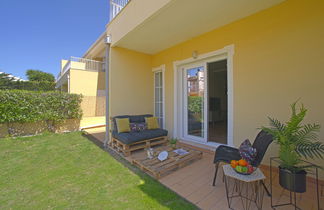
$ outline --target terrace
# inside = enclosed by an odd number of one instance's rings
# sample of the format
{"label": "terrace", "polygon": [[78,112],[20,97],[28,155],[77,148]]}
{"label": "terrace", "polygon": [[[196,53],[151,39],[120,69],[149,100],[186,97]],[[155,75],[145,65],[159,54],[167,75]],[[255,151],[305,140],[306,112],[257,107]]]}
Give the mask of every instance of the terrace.
{"label": "terrace", "polygon": [[[175,171],[157,180],[162,184],[178,194],[201,209],[228,209],[228,205],[226,197],[225,186],[224,182],[222,180],[222,173],[219,173],[215,186],[212,186],[213,177],[215,171],[215,167],[213,163],[214,155],[214,151],[198,148],[182,143],[181,146],[185,147],[189,147],[203,152],[203,158],[185,167]],[[314,199],[316,196],[316,183],[311,179],[309,179],[307,185],[307,193],[297,195],[297,204],[303,209],[311,210],[312,209],[317,209],[317,204]],[[274,185],[272,193],[273,195],[274,204],[285,202],[289,202],[289,191],[285,190],[276,182]],[[98,141],[99,145],[102,145],[105,137],[105,128],[96,128],[92,129],[86,130],[87,134]],[[124,159],[129,162],[130,166],[134,159],[143,158],[146,154],[143,150],[141,151],[135,152],[130,156]],[[270,171],[268,166],[262,165],[260,167],[266,178],[265,185],[269,188],[270,183],[269,181]],[[270,197],[265,194],[263,200],[263,209],[272,209]],[[242,204],[240,199],[235,199],[232,204],[233,209],[243,209]],[[321,183],[320,205],[322,210],[324,204],[323,183]],[[274,179],[278,179],[278,171],[273,169]],[[277,209],[295,209],[285,206]],[[159,147],[155,147],[156,150]]]}

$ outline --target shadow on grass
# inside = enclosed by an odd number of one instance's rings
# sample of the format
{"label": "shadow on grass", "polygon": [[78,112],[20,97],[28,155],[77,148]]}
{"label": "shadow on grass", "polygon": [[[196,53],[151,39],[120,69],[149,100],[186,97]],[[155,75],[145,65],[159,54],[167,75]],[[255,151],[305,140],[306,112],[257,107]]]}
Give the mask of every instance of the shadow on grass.
{"label": "shadow on grass", "polygon": [[146,194],[158,202],[162,205],[171,209],[197,209],[199,208],[189,201],[156,180],[142,171],[137,167],[133,165],[118,153],[110,148],[104,148],[103,143],[91,135],[84,133],[82,135],[103,150],[111,155],[113,158],[121,163],[139,177],[143,180],[143,184],[137,186]]}

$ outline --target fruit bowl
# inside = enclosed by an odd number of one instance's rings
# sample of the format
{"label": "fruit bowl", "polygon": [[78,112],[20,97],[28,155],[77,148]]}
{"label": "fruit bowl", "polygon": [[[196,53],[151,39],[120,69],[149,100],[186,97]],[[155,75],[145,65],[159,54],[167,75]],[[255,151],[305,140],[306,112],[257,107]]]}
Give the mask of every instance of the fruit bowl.
{"label": "fruit bowl", "polygon": [[236,172],[243,175],[249,175],[253,173],[256,169],[256,167],[254,167],[247,162],[246,160],[242,159],[240,160],[232,160],[231,162],[231,166],[235,172]]}
{"label": "fruit bowl", "polygon": [[233,168],[236,173],[243,175],[249,175],[253,173],[256,169],[256,167],[253,167],[253,171],[251,172],[252,171],[248,172],[243,172],[239,171],[235,168]]}

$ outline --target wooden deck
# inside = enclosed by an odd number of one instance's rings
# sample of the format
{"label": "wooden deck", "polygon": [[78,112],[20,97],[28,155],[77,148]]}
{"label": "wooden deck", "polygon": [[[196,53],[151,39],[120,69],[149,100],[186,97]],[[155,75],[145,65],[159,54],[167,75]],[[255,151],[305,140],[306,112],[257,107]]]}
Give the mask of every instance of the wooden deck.
{"label": "wooden deck", "polygon": [[[171,173],[159,180],[162,184],[174,191],[189,201],[195,204],[198,208],[212,210],[210,209],[221,210],[228,209],[227,201],[225,191],[225,185],[222,180],[223,173],[219,172],[216,186],[212,186],[212,181],[215,170],[213,162],[214,154],[213,152],[204,151],[202,159],[198,160],[187,166]],[[317,209],[316,203],[315,184],[309,182],[307,185],[307,193],[302,196],[298,195],[297,198],[298,205],[303,209],[308,210]],[[283,189],[277,183],[273,190],[273,194],[276,201],[281,203],[289,200],[289,193]],[[89,134],[101,141],[104,139],[104,128],[98,129],[88,130]],[[145,155],[144,151],[139,151],[124,159],[130,162],[136,157],[140,157]],[[272,209],[270,203],[270,199],[265,193],[263,205],[263,209]],[[323,189],[320,189],[320,202],[322,206],[320,210],[324,210],[324,198]],[[242,209],[241,202],[238,198],[234,203],[234,209]],[[261,169],[266,176],[269,177],[269,170],[268,167],[261,167]],[[285,206],[286,207],[276,208],[284,210],[294,208]],[[269,178],[266,178],[266,185],[269,186]]]}

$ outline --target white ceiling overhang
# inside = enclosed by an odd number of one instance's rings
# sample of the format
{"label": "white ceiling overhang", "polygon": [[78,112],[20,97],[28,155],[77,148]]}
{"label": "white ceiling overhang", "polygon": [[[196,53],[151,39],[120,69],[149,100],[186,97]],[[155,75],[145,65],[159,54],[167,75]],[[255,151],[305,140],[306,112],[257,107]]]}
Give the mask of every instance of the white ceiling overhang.
{"label": "white ceiling overhang", "polygon": [[[112,45],[150,54],[154,54],[197,36],[218,28],[225,25],[253,14],[260,11],[271,7],[286,0],[173,0],[158,11],[131,30],[119,40],[118,40]],[[127,15],[126,10],[124,14],[123,12],[119,15]]]}

